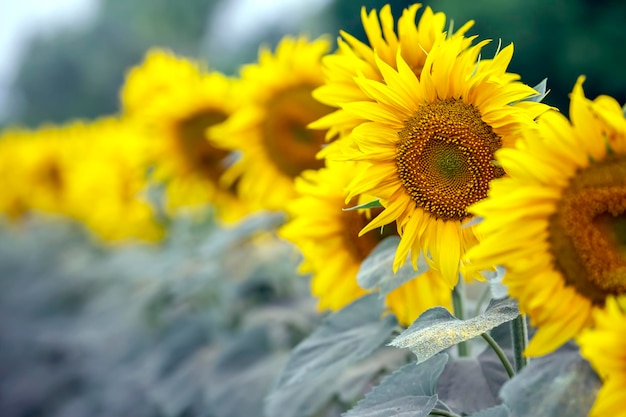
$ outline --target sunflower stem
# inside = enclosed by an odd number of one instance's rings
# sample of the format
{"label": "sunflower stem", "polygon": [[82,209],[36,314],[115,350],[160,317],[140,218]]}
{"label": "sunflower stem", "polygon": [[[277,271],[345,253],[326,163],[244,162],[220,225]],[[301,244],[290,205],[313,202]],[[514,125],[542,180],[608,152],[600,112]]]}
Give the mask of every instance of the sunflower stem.
{"label": "sunflower stem", "polygon": [[514,351],[514,355],[516,371],[518,372],[528,364],[528,358],[524,356],[523,352],[528,344],[528,332],[525,315],[521,314],[512,321],[511,330],[512,328],[512,338]]}
{"label": "sunflower stem", "polygon": [[[464,294],[463,283],[460,279],[458,283],[455,287],[452,292],[452,300],[454,313],[455,317],[463,321],[465,316],[464,311]],[[459,357],[465,357],[469,356],[469,350],[466,341],[462,341],[457,344]]]}
{"label": "sunflower stem", "polygon": [[515,375],[515,371],[512,364],[511,364],[506,355],[502,349],[492,337],[488,333],[484,333],[481,335],[486,342],[487,342],[494,351],[500,360],[506,371],[509,377],[511,378]]}

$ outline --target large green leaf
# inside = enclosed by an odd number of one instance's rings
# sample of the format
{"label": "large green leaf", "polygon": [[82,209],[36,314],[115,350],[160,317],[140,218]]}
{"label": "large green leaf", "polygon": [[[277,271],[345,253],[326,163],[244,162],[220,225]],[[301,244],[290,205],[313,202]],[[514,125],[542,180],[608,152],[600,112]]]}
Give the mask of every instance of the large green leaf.
{"label": "large green leaf", "polygon": [[[484,351],[474,358],[461,358],[448,361],[444,370],[437,383],[437,393],[440,399],[455,413],[464,415],[481,411],[500,404],[499,392],[504,383],[510,379],[497,354],[488,346]],[[490,332],[492,337],[504,351],[510,361],[514,360],[512,349],[505,347],[511,344],[511,331],[509,322],[497,327]]]}
{"label": "large green leaf", "polygon": [[532,360],[518,375],[503,386],[500,395],[515,416],[549,417],[556,416],[581,417],[587,416],[594,401],[601,382],[589,364],[582,358],[574,345],[570,344],[549,355]]}
{"label": "large green leaf", "polygon": [[339,378],[349,366],[370,355],[387,341],[396,325],[395,317],[389,315],[381,317],[384,307],[377,294],[371,294],[357,300],[343,309],[328,316],[317,330],[297,346],[292,352],[285,367],[277,380],[266,401],[265,414],[269,416],[293,417],[310,415],[326,403],[335,392],[339,382]]}
{"label": "large green leaf", "polygon": [[381,241],[365,260],[362,263],[357,276],[357,281],[362,288],[374,290],[379,290],[381,295],[385,295],[406,282],[414,278],[419,274],[428,270],[429,266],[421,253],[418,262],[418,270],[416,271],[409,260],[394,275],[393,270],[393,265],[400,238],[396,236],[390,236]]}
{"label": "large green leaf", "polygon": [[465,320],[459,320],[448,312],[445,308],[439,307],[431,308],[418,317],[411,326],[393,340],[389,345],[402,348],[409,348],[417,357],[417,362],[421,363],[441,351],[464,341],[480,335],[492,329],[501,324],[512,320],[519,315],[516,301],[509,298],[492,301],[484,313],[478,316]]}
{"label": "large green leaf", "polygon": [[435,392],[436,383],[443,370],[448,359],[446,354],[436,356],[425,362],[418,365],[413,363],[406,365],[397,371],[388,376],[370,392],[353,408],[343,415],[343,417],[389,417],[393,416],[412,417],[421,417],[428,416],[437,403],[438,398]]}

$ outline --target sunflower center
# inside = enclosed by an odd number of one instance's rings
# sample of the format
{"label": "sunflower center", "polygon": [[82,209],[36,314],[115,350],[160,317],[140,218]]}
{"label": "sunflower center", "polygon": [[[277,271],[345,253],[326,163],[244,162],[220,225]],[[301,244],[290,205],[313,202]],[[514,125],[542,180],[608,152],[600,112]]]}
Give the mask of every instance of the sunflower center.
{"label": "sunflower center", "polygon": [[263,143],[270,159],[281,172],[287,176],[296,177],[304,170],[321,168],[324,164],[323,160],[316,159],[316,155],[325,142],[325,131],[306,129],[308,124],[331,112],[331,108],[320,103],[313,98],[311,94],[313,87],[299,86],[285,91],[276,97],[269,105],[267,116],[262,129]]}
{"label": "sunflower center", "polygon": [[205,132],[208,127],[215,125],[224,121],[228,117],[225,113],[214,110],[210,110],[197,113],[179,122],[177,126],[177,144],[188,166],[189,171],[202,175],[208,179],[217,182],[225,169],[224,160],[229,155],[228,151],[214,147],[207,139]]}
{"label": "sunflower center", "polygon": [[[381,208],[371,209],[371,216],[369,219],[364,213],[358,210],[344,211],[342,214],[343,227],[342,228],[345,245],[355,260],[360,263],[370,254],[380,241],[389,236],[397,236],[397,231],[395,222],[385,226],[382,230],[372,230],[359,237],[359,232],[369,223],[370,219],[376,216],[382,212]],[[358,204],[358,199],[354,198],[348,206],[353,206]]]}
{"label": "sunflower center", "polygon": [[63,187],[63,177],[61,169],[57,163],[50,161],[43,168],[40,174],[41,180],[47,186],[51,189],[58,193],[62,191]]}
{"label": "sunflower center", "polygon": [[447,99],[422,105],[399,133],[396,158],[399,178],[405,189],[417,205],[436,218],[444,220],[461,220],[469,216],[465,208],[486,197],[490,181],[494,178],[502,176],[505,172],[493,164],[494,152],[502,146],[501,138],[483,121],[477,108],[456,99]]}
{"label": "sunflower center", "polygon": [[603,305],[607,296],[626,293],[626,155],[611,156],[580,171],[573,177],[558,203],[556,212],[551,216],[549,224],[550,245],[556,266],[564,275],[566,282],[597,305]]}

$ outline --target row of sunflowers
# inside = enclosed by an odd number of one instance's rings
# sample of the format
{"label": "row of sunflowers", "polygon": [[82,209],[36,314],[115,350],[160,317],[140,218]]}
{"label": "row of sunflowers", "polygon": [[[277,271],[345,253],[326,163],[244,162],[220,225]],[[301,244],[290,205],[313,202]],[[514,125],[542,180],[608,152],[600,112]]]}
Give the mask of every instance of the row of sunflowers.
{"label": "row of sunflowers", "polygon": [[467,35],[474,22],[447,29],[446,14],[416,4],[404,10],[396,23],[389,6],[361,13],[367,41],[341,31],[335,52],[328,38],[285,37],[274,51],[262,48],[256,63],[243,66],[237,76],[229,77],[160,48],[148,51],[143,62],[129,71],[120,92],[121,113],[100,119],[27,130],[17,127],[4,129],[0,139],[1,213],[17,222],[33,214],[76,218],[104,241],[144,240],[157,241],[165,236],[168,219],[209,204],[225,227],[259,211],[285,211],[286,220],[278,236],[294,243],[303,256],[301,271],[312,275],[311,290],[322,310],[339,310],[369,292],[356,281],[362,264],[381,242],[393,235],[399,242],[393,258],[393,273],[411,267],[411,276],[385,293],[385,303],[401,325],[408,326],[429,308],[441,306],[453,312],[454,290],[465,282],[487,279],[497,266],[505,268],[503,283],[536,330],[524,354],[530,358],[549,354],[573,339],[604,382],[591,415],[625,415],[623,335],[626,329],[626,120],[622,107],[612,97],[585,98],[582,75],[571,90],[569,118],[542,102],[546,86],[529,87],[507,69],[513,55],[513,45],[499,47],[492,58],[480,53],[490,41]]}

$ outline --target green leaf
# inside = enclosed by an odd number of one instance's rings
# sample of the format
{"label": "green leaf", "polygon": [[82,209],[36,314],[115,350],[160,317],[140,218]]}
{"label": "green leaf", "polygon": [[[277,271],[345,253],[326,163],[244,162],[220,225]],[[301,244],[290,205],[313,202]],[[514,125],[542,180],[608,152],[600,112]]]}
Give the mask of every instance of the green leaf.
{"label": "green leaf", "polygon": [[341,209],[344,211],[350,211],[362,209],[378,208],[382,208],[383,207],[379,199],[372,201],[355,206]]}
{"label": "green leaf", "polygon": [[248,329],[240,334],[219,354],[209,373],[209,384],[205,394],[210,408],[214,414],[223,417],[236,417],[244,415],[255,415],[263,405],[263,401],[268,392],[272,382],[276,378],[278,371],[286,362],[287,354],[283,352],[272,353],[271,328],[267,326]]}
{"label": "green leaf", "polygon": [[353,408],[341,417],[387,417],[400,415],[404,417],[419,417],[428,416],[437,403],[438,398],[435,392],[436,383],[444,368],[448,359],[448,355],[442,354],[434,357],[430,360],[418,365],[413,363],[408,364],[385,378]]}
{"label": "green leaf", "polygon": [[601,385],[601,382],[589,364],[580,355],[575,345],[569,344],[552,354],[532,360],[518,375],[503,386],[500,395],[504,402],[511,410],[513,415],[524,416],[558,416],[579,417],[587,416],[596,397],[597,392]]}
{"label": "green leaf", "polygon": [[516,300],[508,298],[492,301],[484,313],[478,316],[465,320],[459,320],[448,312],[445,308],[439,307],[431,308],[418,317],[411,326],[393,340],[389,345],[402,348],[409,348],[417,357],[417,362],[421,363],[441,351],[455,345],[460,342],[473,338],[517,317],[519,313]]}
{"label": "green leaf", "polygon": [[[444,370],[437,383],[437,392],[439,399],[456,413],[464,415],[478,412],[502,403],[498,396],[501,388],[509,379],[508,375],[500,360],[491,348],[488,347],[475,358],[462,358],[448,361]],[[513,360],[513,353],[511,349],[506,349],[505,345],[510,345],[510,327],[507,323],[494,329],[490,333],[511,360]]]}
{"label": "green leaf", "polygon": [[479,411],[479,412],[471,414],[467,417],[510,417],[511,413],[509,409],[504,405],[499,405],[494,407]]}
{"label": "green leaf", "polygon": [[370,254],[362,263],[357,275],[357,282],[363,289],[374,290],[379,289],[381,296],[385,295],[429,269],[429,266],[421,253],[418,262],[418,270],[416,271],[409,260],[398,270],[396,274],[393,273],[393,264],[400,238],[396,236],[390,236],[381,241]]}
{"label": "green leaf", "polygon": [[526,101],[541,102],[545,98],[550,91],[550,90],[547,89],[547,78],[544,78],[540,83],[533,87],[539,94],[531,97],[524,100],[522,101]]}
{"label": "green leaf", "polygon": [[357,300],[346,307],[328,316],[317,330],[297,346],[292,352],[285,367],[271,390],[266,402],[265,414],[271,416],[292,417],[309,415],[315,412],[334,395],[340,378],[349,366],[370,355],[387,341],[396,325],[396,319],[391,315],[381,316],[384,309],[383,303],[376,294],[371,294]]}

